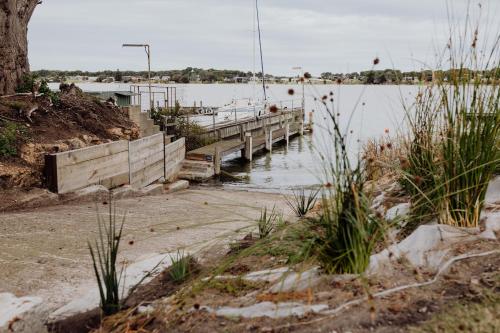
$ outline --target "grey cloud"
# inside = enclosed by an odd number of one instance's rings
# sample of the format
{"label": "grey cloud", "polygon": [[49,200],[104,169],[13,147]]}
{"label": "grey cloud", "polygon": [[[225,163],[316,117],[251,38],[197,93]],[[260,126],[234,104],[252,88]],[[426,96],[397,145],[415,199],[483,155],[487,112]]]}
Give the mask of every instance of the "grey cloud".
{"label": "grey cloud", "polygon": [[[140,50],[121,49],[122,42],[150,42],[153,50],[153,68],[158,69],[182,68],[187,66],[225,68],[252,70],[253,0],[85,0],[46,0],[36,11],[29,28],[30,60],[33,69],[47,68],[56,69],[144,69],[144,56]],[[317,74],[324,71],[362,70],[367,68],[375,55],[381,56],[384,67],[392,67],[391,57],[395,67],[409,69],[417,66],[412,58],[428,62],[433,56],[433,44],[444,45],[447,22],[445,0],[260,0],[266,71],[273,73],[291,73],[291,66],[300,65]],[[453,0],[453,6],[458,16],[463,12],[468,0]],[[498,0],[490,0],[490,14],[498,12]]]}

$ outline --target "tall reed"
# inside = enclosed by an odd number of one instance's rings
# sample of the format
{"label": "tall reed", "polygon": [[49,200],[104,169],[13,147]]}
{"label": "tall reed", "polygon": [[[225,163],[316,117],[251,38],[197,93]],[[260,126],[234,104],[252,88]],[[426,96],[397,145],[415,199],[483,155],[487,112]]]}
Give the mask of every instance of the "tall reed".
{"label": "tall reed", "polygon": [[422,91],[417,98],[412,112],[408,112],[408,123],[411,130],[408,159],[403,165],[403,183],[413,196],[413,216],[435,216],[440,223],[463,227],[477,227],[479,222],[487,186],[499,163],[498,141],[500,121],[500,88],[499,84],[500,72],[500,34],[496,34],[489,44],[486,40],[484,47],[479,47],[479,22],[472,26],[467,13],[467,21],[463,32],[450,22],[450,39],[444,52],[441,66],[450,66],[448,71],[434,71],[434,82]]}
{"label": "tall reed", "polygon": [[330,137],[333,150],[331,156],[323,156],[323,165],[326,185],[322,194],[322,213],[318,223],[321,230],[316,241],[318,256],[323,268],[330,273],[363,273],[369,264],[369,260],[376,243],[382,238],[384,231],[382,220],[371,211],[369,197],[364,191],[364,187],[367,177],[363,166],[358,158],[353,166],[349,156],[346,140],[346,135],[340,130],[339,119],[332,107],[330,108],[323,102],[331,126]]}

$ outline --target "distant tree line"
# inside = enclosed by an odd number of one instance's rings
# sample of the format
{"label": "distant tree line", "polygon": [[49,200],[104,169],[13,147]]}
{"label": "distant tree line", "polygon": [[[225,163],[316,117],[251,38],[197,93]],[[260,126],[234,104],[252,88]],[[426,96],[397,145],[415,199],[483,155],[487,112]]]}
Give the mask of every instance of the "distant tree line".
{"label": "distant tree line", "polygon": [[[358,72],[344,73],[340,73],[324,72],[318,77],[326,82],[330,81],[348,83],[371,84],[391,84],[425,82],[429,82],[437,79],[449,82],[454,74],[454,70],[440,71],[433,71],[429,70],[417,71],[409,71],[405,72],[393,69],[386,69],[384,70],[371,70]],[[253,73],[236,70],[205,69],[190,67],[180,70],[151,71],[152,78],[164,78],[168,77],[168,81],[179,83],[199,82],[210,83],[227,81],[232,82],[237,78],[248,80],[253,77]],[[84,77],[95,77],[100,82],[108,78],[112,78],[116,81],[122,81],[126,82],[132,77],[147,79],[148,75],[148,71],[119,71],[121,70],[87,71],[75,70],[71,71],[49,70],[40,70],[32,72],[34,76],[59,82],[64,82],[66,78],[79,76]],[[488,71],[483,71],[479,73],[486,82],[500,79],[500,68]],[[266,73],[266,79],[272,79],[276,77]],[[256,73],[257,78],[262,78],[262,73]],[[466,69],[471,75],[476,72]]]}
{"label": "distant tree line", "polygon": [[[324,80],[340,81],[344,81],[348,80],[352,82],[354,81],[363,84],[411,83],[418,82],[430,82],[434,80],[450,81],[455,73],[456,70],[449,70],[445,71],[441,70],[434,71],[428,70],[403,72],[399,70],[389,69],[383,70],[373,70],[348,73],[337,73],[325,72],[320,75],[320,78]],[[481,71],[479,72],[468,69],[464,69],[465,72],[470,75],[479,74],[481,78],[486,81],[496,80],[500,79],[500,68],[499,68],[488,71]],[[461,77],[466,77],[467,75],[461,75]]]}
{"label": "distant tree line", "polygon": [[[253,76],[253,72],[247,72],[236,70],[203,69],[199,68],[188,67],[181,70],[151,71],[151,77],[169,77],[171,81],[178,83],[187,83],[195,81],[200,81],[209,83],[214,82],[220,82],[226,80],[232,80],[236,77],[245,78],[249,79]],[[74,70],[70,71],[50,70],[41,70],[31,72],[38,77],[45,78],[52,78],[58,81],[64,81],[65,78],[78,76],[85,77],[97,77],[99,82],[106,78],[111,77],[116,81],[121,81],[127,77],[139,77],[147,80],[148,75],[148,71],[131,71],[127,70],[123,71],[118,70],[114,71],[110,70],[98,71],[88,71]],[[261,73],[257,73],[256,76],[261,78]],[[270,74],[265,77],[272,77]]]}

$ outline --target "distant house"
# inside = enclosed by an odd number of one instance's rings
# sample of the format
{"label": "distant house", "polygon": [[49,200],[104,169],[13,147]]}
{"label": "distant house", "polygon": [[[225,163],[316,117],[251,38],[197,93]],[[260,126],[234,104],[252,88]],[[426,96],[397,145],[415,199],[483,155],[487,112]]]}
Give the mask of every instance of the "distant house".
{"label": "distant house", "polygon": [[103,78],[102,83],[112,83],[114,82],[114,78],[112,77],[108,77],[104,79]]}
{"label": "distant house", "polygon": [[406,76],[404,77],[403,78],[403,82],[406,83],[410,84],[419,83],[419,79],[417,77],[411,76]]}
{"label": "distant house", "polygon": [[247,77],[234,77],[233,79],[235,83],[248,83],[249,81]]}
{"label": "distant house", "polygon": [[123,107],[132,105],[132,97],[136,96],[140,95],[139,94],[128,91],[108,91],[104,92],[89,92],[89,94],[93,95],[104,101],[108,101],[111,97],[116,103],[116,105]]}

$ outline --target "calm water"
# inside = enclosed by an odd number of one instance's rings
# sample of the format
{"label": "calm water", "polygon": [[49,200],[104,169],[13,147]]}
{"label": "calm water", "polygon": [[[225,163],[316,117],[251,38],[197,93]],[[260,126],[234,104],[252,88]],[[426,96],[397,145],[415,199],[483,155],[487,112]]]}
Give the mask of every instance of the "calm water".
{"label": "calm water", "polygon": [[[411,103],[417,92],[418,86],[372,86],[350,85],[319,85],[313,86],[305,85],[306,113],[313,112],[314,130],[313,134],[297,137],[291,140],[288,148],[279,144],[274,145],[272,154],[264,153],[255,156],[251,163],[244,162],[237,153],[227,157],[223,163],[223,170],[239,178],[237,179],[224,179],[223,186],[233,188],[256,189],[270,191],[285,191],[295,187],[320,184],[321,167],[318,152],[328,155],[331,148],[331,141],[327,131],[331,124],[326,118],[327,114],[325,106],[320,102],[322,96],[327,95],[329,100],[332,91],[334,101],[327,103],[329,108],[340,114],[341,127],[347,133],[351,155],[356,156],[362,143],[370,138],[384,136],[386,128],[391,135],[402,131],[402,123],[405,111],[401,108],[402,102]],[[191,106],[196,102],[211,106],[223,106],[236,99],[251,98],[254,90],[252,85],[240,84],[221,84],[203,85],[191,84],[189,85],[176,85],[178,97],[182,105]],[[270,85],[268,91],[268,99],[277,102],[281,100],[290,104],[291,99],[302,99],[302,87],[298,85]],[[80,84],[83,89],[88,91],[129,90],[129,84]],[[199,121],[210,123],[212,118],[209,116]],[[288,89],[295,89],[294,97],[288,94]],[[256,90],[256,96],[261,96],[260,90]],[[244,113],[238,113],[237,117],[243,117]],[[220,121],[225,115],[219,115]],[[230,114],[232,120],[234,115]]]}

